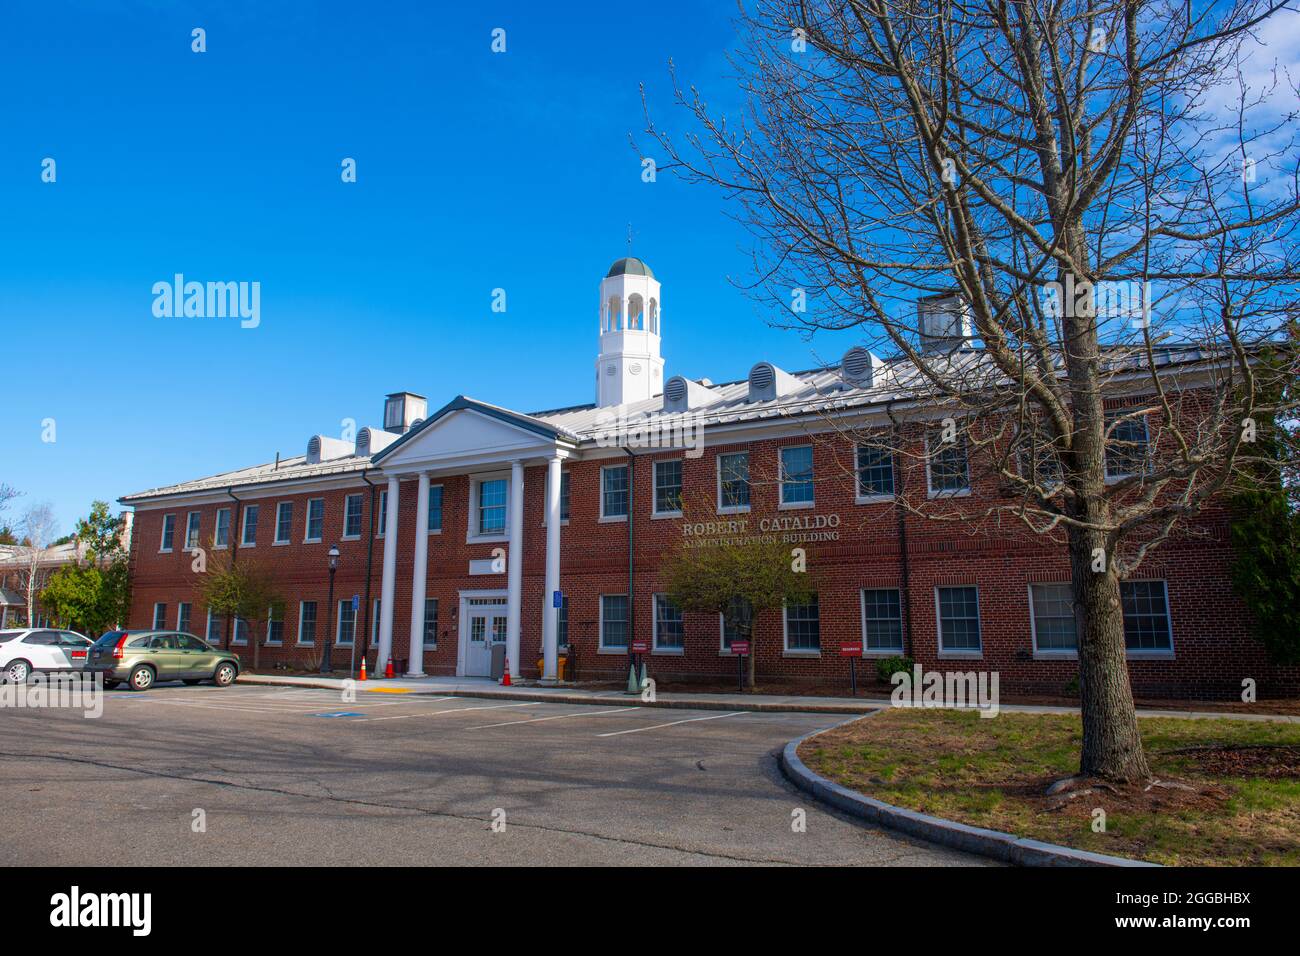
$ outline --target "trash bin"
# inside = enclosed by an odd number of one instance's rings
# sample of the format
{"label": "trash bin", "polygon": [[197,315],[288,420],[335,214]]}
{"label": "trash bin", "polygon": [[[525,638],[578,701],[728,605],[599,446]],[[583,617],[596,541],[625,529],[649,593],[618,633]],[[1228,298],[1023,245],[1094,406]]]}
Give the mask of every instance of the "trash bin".
{"label": "trash bin", "polygon": [[402,658],[400,659],[395,659],[396,672],[399,676],[408,673],[408,658]]}
{"label": "trash bin", "polygon": [[490,677],[495,680],[499,680],[503,677],[505,670],[506,646],[503,642],[502,644],[492,644],[492,652]]}
{"label": "trash bin", "polygon": [[560,681],[564,681],[567,662],[567,658],[562,656],[557,659],[557,679]]}

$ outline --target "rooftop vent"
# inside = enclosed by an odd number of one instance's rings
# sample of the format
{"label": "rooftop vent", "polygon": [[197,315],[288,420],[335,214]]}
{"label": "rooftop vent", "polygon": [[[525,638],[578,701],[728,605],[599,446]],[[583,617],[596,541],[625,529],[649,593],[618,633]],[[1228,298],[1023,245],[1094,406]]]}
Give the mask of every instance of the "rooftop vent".
{"label": "rooftop vent", "polygon": [[383,429],[398,435],[405,434],[413,425],[416,420],[425,417],[427,413],[427,398],[407,391],[387,395],[384,408]]}
{"label": "rooftop vent", "polygon": [[773,400],[800,390],[801,384],[799,380],[768,362],[759,362],[752,367],[749,374],[749,387],[748,400],[752,402]]}
{"label": "rooftop vent", "polygon": [[394,433],[371,427],[365,427],[360,430],[357,437],[356,452],[358,456],[368,457],[379,452],[397,440],[400,436]]}
{"label": "rooftop vent", "polygon": [[951,352],[969,344],[974,335],[969,306],[956,294],[942,294],[919,299],[917,303],[921,352],[926,353]]}
{"label": "rooftop vent", "polygon": [[876,376],[882,365],[881,360],[864,347],[854,346],[845,353],[841,362],[841,375],[846,385],[851,387],[866,388],[876,384]]}
{"label": "rooftop vent", "polygon": [[706,385],[685,378],[679,375],[668,380],[664,387],[663,398],[663,412],[684,412],[716,403],[722,399],[721,395]]}
{"label": "rooftop vent", "polygon": [[309,440],[306,457],[309,464],[319,464],[323,462],[349,457],[355,454],[355,447],[352,443],[339,439],[316,434]]}

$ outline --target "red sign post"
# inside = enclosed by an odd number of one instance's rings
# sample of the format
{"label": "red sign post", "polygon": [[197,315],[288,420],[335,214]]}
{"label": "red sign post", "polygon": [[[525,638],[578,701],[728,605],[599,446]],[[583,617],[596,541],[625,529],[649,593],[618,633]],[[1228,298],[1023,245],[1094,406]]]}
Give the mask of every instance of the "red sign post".
{"label": "red sign post", "polygon": [[750,642],[747,640],[732,640],[730,647],[732,653],[736,655],[738,662],[738,685],[739,689],[743,694],[744,688],[744,659],[750,652]]}
{"label": "red sign post", "polygon": [[842,643],[840,646],[840,656],[850,658],[851,694],[856,697],[857,692],[856,679],[856,659],[863,657],[863,648],[860,642]]}

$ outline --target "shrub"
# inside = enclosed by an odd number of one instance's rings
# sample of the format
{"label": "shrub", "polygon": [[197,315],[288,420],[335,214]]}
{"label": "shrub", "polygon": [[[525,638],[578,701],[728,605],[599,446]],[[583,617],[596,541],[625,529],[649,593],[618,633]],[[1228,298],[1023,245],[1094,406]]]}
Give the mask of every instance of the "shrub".
{"label": "shrub", "polygon": [[911,658],[896,656],[879,659],[876,665],[878,679],[884,683],[890,683],[893,675],[899,672],[912,673],[914,662]]}

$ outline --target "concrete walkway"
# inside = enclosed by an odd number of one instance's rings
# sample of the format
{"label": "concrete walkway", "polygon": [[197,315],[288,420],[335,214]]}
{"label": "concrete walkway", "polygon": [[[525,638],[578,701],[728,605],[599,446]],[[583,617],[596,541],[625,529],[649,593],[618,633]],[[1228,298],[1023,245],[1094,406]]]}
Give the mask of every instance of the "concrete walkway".
{"label": "concrete walkway", "polygon": [[[420,678],[375,679],[354,683],[358,693],[422,694],[577,704],[599,704],[629,700],[631,696],[618,689],[590,690],[575,686],[544,686],[528,684],[504,687],[490,679],[435,676]],[[817,696],[656,692],[654,701],[637,699],[641,705],[674,708],[736,711],[823,713],[861,715],[891,706],[888,696],[849,698]],[[1138,715],[1144,717],[1202,718],[1291,723],[1300,723],[1300,716],[1282,714],[1139,709]],[[346,679],[310,676],[240,674],[240,683],[323,688],[343,691]],[[1078,714],[1078,707],[1003,704],[998,710],[1010,713]]]}

